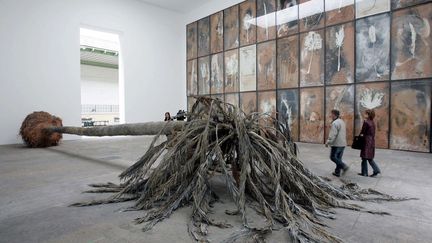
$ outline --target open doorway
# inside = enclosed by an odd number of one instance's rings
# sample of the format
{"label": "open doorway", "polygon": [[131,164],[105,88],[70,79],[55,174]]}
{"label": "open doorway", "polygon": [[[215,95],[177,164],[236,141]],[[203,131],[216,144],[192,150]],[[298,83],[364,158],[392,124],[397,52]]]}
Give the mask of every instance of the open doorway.
{"label": "open doorway", "polygon": [[81,90],[81,116],[82,126],[86,127],[93,126],[100,126],[111,125],[120,123],[121,111],[120,79],[119,70],[119,54],[120,50],[119,35],[114,33],[104,32],[87,28],[80,28],[80,46]]}

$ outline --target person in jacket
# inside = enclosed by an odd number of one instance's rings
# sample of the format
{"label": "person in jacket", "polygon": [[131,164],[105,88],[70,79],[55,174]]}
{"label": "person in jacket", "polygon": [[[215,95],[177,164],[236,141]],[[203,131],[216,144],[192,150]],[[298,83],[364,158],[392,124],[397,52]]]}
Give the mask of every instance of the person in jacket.
{"label": "person in jacket", "polygon": [[367,109],[364,114],[365,118],[361,131],[359,135],[364,137],[364,145],[361,150],[360,157],[362,158],[361,171],[358,175],[364,176],[368,176],[368,167],[367,163],[368,161],[373,170],[371,177],[374,177],[381,173],[380,169],[374,160],[375,152],[375,124],[374,122],[375,114],[374,110]]}
{"label": "person in jacket", "polygon": [[334,170],[333,175],[339,177],[341,174],[341,170],[344,174],[349,168],[342,160],[344,150],[347,144],[346,137],[346,126],[344,122],[340,117],[340,112],[337,110],[332,110],[330,115],[332,122],[330,132],[328,138],[326,142],[326,147],[331,146],[330,158],[336,165],[335,172]]}

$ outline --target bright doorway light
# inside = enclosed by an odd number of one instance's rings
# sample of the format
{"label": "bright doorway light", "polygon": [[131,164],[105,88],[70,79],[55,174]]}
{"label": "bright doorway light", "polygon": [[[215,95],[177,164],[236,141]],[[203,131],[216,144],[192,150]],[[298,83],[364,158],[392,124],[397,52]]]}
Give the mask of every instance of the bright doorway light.
{"label": "bright doorway light", "polygon": [[118,34],[85,28],[80,28],[80,46],[81,80],[81,102],[82,110],[81,114],[82,126],[100,126],[117,124],[123,122],[122,116],[124,117],[122,109],[123,99],[123,82],[120,82],[123,73],[120,69],[120,42]]}

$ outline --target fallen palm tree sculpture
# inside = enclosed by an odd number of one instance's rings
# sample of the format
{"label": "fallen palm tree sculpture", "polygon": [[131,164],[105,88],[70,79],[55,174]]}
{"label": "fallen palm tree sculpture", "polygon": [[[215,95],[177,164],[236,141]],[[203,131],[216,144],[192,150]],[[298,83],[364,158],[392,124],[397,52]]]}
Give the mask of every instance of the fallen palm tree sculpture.
{"label": "fallen palm tree sculpture", "polygon": [[[188,226],[189,233],[196,241],[207,242],[207,226],[230,227],[227,223],[213,221],[210,216],[212,206],[218,199],[210,180],[217,174],[225,179],[226,189],[236,205],[236,210],[227,213],[241,216],[244,228],[228,238],[226,243],[248,238],[258,242],[264,241],[266,235],[273,230],[285,229],[293,242],[343,242],[340,238],[329,232],[322,218],[334,218],[334,207],[383,215],[388,213],[367,210],[346,200],[369,201],[375,202],[408,200],[408,198],[397,198],[369,189],[360,189],[356,184],[346,183],[340,188],[315,175],[305,167],[295,154],[295,147],[288,130],[281,124],[275,127],[276,121],[264,115],[255,113],[247,115],[228,104],[208,98],[198,98],[192,109],[187,122],[176,126],[174,122],[168,122],[160,127],[152,143],[144,155],[133,165],[120,174],[121,184],[117,185],[112,183],[89,185],[96,188],[88,192],[115,192],[112,196],[105,199],[73,204],[72,206],[84,206],[131,201],[136,201],[131,210],[148,210],[144,216],[136,219],[136,223],[145,223],[144,231],[149,230],[159,222],[167,218],[177,209],[184,206],[192,206],[191,220]],[[43,130],[46,137],[55,132],[71,132],[72,129],[55,128],[51,125]],[[264,225],[258,226],[250,224],[251,215],[263,217],[265,221]],[[161,142],[159,138],[169,130],[176,130],[168,140]]]}
{"label": "fallen palm tree sculpture", "polygon": [[58,145],[58,144],[62,138],[62,134],[70,134],[88,136],[109,136],[132,135],[155,135],[160,133],[165,135],[169,135],[177,130],[181,130],[184,126],[184,122],[172,122],[168,123],[164,122],[153,122],[105,126],[101,126],[85,128],[81,127],[73,127],[63,126],[61,119],[46,112],[39,111],[41,112],[34,112],[28,115],[23,122],[20,129],[20,134],[24,142],[28,147],[39,148]]}

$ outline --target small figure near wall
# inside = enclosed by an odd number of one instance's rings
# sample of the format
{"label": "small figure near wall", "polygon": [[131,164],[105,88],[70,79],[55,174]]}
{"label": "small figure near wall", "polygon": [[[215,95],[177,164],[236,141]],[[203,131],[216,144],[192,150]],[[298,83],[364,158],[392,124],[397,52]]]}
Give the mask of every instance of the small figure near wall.
{"label": "small figure near wall", "polygon": [[370,177],[374,177],[381,173],[380,169],[374,160],[375,150],[375,122],[374,124],[375,112],[371,109],[367,109],[364,114],[365,119],[362,128],[360,135],[364,137],[364,145],[361,150],[360,157],[362,158],[361,173],[358,175],[364,176],[368,176],[368,168],[367,161],[373,169],[373,173]]}

